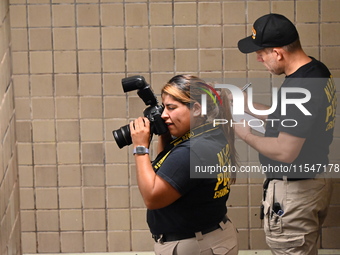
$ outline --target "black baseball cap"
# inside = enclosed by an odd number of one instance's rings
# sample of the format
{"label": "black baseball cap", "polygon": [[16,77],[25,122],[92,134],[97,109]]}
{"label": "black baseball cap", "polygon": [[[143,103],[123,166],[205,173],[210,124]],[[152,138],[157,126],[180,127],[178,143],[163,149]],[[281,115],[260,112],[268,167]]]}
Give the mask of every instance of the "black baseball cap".
{"label": "black baseball cap", "polygon": [[249,53],[257,51],[265,48],[286,46],[295,41],[299,38],[299,36],[295,26],[291,21],[284,16],[279,14],[272,13],[263,16],[257,19],[254,23],[252,30],[252,35],[243,39],[238,42],[238,46],[239,50],[243,53]]}

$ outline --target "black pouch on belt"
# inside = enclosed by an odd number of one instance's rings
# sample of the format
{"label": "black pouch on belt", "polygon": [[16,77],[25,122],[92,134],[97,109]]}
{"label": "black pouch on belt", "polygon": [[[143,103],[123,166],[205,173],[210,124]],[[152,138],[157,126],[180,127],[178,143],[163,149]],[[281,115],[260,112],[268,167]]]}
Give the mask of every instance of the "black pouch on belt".
{"label": "black pouch on belt", "polygon": [[[266,194],[269,183],[272,180],[267,178],[264,182],[263,185],[263,200],[264,202],[266,198]],[[263,220],[264,218],[264,206],[265,205],[261,204],[260,211],[260,219]]]}

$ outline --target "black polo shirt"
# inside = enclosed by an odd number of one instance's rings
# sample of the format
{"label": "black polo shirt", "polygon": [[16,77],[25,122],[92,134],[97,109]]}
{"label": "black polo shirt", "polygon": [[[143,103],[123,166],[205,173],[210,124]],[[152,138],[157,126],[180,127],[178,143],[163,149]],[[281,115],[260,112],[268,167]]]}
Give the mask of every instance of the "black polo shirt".
{"label": "black polo shirt", "polygon": [[[294,136],[306,139],[299,155],[292,164],[288,164],[270,159],[260,153],[260,161],[263,166],[267,166],[267,169],[273,169],[274,166],[278,167],[285,166],[285,170],[289,172],[283,171],[266,172],[267,178],[281,178],[286,175],[289,178],[312,178],[317,174],[324,171],[324,167],[329,163],[328,157],[329,151],[329,147],[332,142],[335,118],[336,98],[335,86],[330,73],[326,66],[312,57],[312,61],[305,65],[289,76],[287,76],[278,93],[278,102],[276,110],[267,119],[276,119],[280,121],[272,121],[267,123],[265,137],[278,137],[280,132],[285,132]],[[294,104],[287,104],[286,111],[286,115],[281,115],[281,105],[282,101],[281,94],[282,88],[304,88],[312,94],[310,100],[302,105],[312,114],[307,116]],[[287,93],[287,99],[297,99],[306,97],[301,93]],[[295,120],[289,123],[288,119]]]}
{"label": "black polo shirt", "polygon": [[156,173],[181,193],[182,196],[175,202],[163,208],[154,210],[148,210],[147,215],[147,221],[151,231],[154,234],[185,233],[194,233],[211,227],[219,223],[227,212],[226,203],[229,193],[229,179],[215,173],[208,178],[190,178],[190,172],[195,166],[219,164],[218,153],[225,149],[228,144],[220,126],[210,131],[211,125],[207,125],[203,132],[196,136],[182,142],[173,148],[169,155],[165,159],[161,166]]}

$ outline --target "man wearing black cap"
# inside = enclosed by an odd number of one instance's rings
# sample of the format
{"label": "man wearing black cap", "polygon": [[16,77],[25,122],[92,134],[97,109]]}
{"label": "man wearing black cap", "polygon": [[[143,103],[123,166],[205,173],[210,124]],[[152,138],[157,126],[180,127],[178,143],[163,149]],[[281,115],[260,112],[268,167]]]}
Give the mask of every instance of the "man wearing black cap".
{"label": "man wearing black cap", "polygon": [[[278,93],[277,108],[268,116],[261,116],[267,123],[265,137],[258,136],[251,133],[249,125],[234,125],[236,134],[248,144],[259,152],[261,165],[266,171],[266,177],[262,207],[264,216],[264,229],[266,236],[266,241],[274,254],[317,254],[317,242],[321,226],[326,216],[332,188],[330,178],[326,178],[324,172],[330,170],[328,157],[329,147],[332,141],[335,120],[336,98],[335,86],[328,69],[324,64],[305,54],[301,46],[298,33],[294,25],[284,16],[277,14],[268,14],[256,20],[252,29],[252,35],[243,39],[238,42],[238,48],[243,53],[256,52],[258,61],[263,63],[266,68],[273,74],[279,75],[284,74],[285,79]],[[270,109],[259,104],[253,104],[256,109]],[[283,125],[282,123],[289,120],[293,121],[293,125]],[[306,97],[302,105],[301,100]],[[250,112],[246,105],[246,111]],[[302,111],[303,107],[307,111]],[[286,96],[281,98],[282,94]]]}

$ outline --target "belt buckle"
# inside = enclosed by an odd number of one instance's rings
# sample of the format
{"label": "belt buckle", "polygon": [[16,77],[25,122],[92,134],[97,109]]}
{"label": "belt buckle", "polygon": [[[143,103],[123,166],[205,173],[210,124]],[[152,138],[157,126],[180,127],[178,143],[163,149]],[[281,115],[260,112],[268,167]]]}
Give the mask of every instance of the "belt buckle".
{"label": "belt buckle", "polygon": [[161,235],[154,235],[152,236],[155,241],[156,242],[160,244],[164,244],[163,238],[163,234],[159,234]]}

